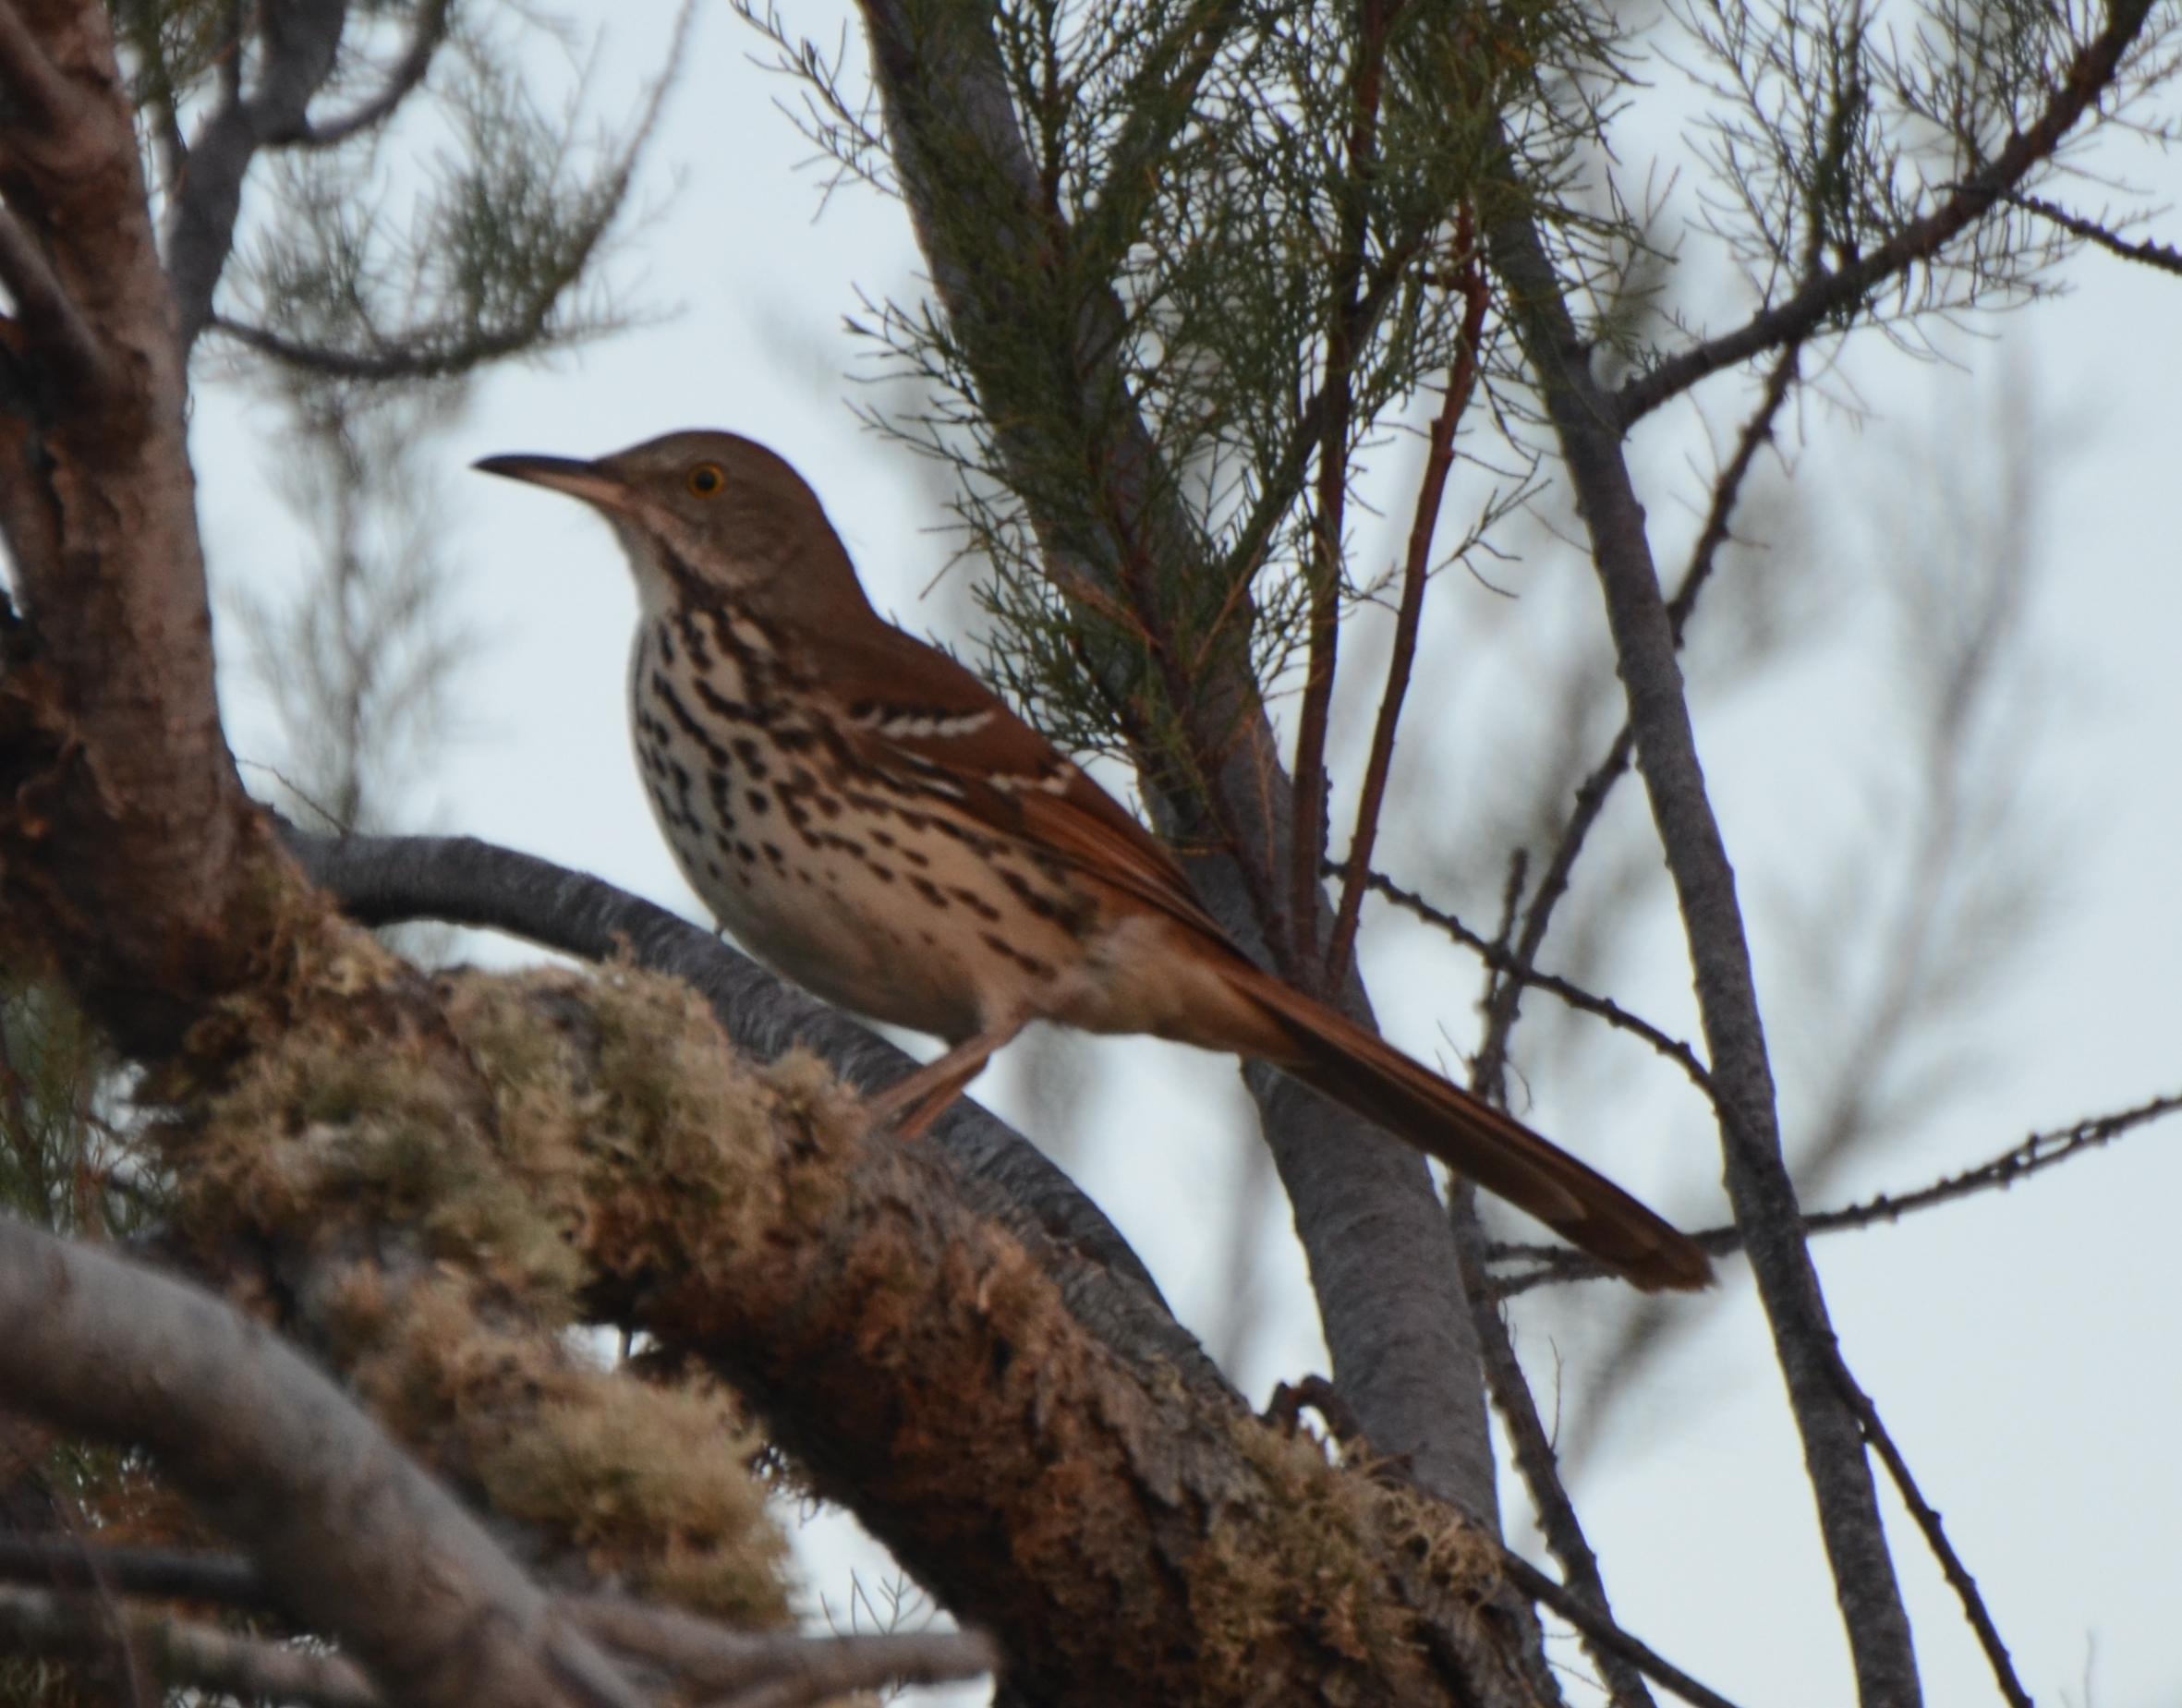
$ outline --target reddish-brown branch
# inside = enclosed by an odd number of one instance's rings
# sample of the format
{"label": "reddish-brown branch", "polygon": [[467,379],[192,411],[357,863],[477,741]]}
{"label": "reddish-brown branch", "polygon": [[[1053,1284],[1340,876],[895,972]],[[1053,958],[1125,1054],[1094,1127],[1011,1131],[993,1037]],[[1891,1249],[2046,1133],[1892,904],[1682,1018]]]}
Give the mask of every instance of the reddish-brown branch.
{"label": "reddish-brown branch", "polygon": [[1372,738],[1335,924],[1327,948],[1324,978],[1327,987],[1337,987],[1347,974],[1382,812],[1396,734],[1412,670],[1425,587],[1431,570],[1431,548],[1453,458],[1456,430],[1474,390],[1489,288],[1480,261],[1470,251],[1473,222],[1467,209],[1458,221],[1455,241],[1458,252],[1467,254],[1461,276],[1465,305],[1461,345],[1439,411],[1430,429],[1426,463],[1419,486],[1402,574],[1402,584],[1387,679]]}
{"label": "reddish-brown branch", "polygon": [[1327,340],[1326,411],[1317,453],[1317,482],[1306,660],[1293,777],[1292,842],[1286,925],[1290,975],[1312,983],[1312,947],[1320,915],[1320,867],[1330,841],[1326,748],[1338,662],[1350,442],[1353,416],[1353,372],[1362,329],[1358,321],[1369,231],[1368,187],[1373,175],[1388,21],[1382,0],[1364,0],[1346,156],[1347,177]]}
{"label": "reddish-brown branch", "polygon": [[80,324],[88,352],[34,339],[16,353],[29,397],[0,423],[0,525],[15,560],[36,657],[9,670],[0,698],[0,867],[7,878],[3,915],[25,953],[63,960],[95,1015],[128,1048],[171,1046],[202,998],[241,977],[252,945],[232,927],[239,911],[263,902],[248,807],[218,724],[204,576],[186,441],[186,383],[166,280],[151,230],[133,108],[116,63],[108,11],[101,6],[20,8],[0,7],[0,63],[49,65],[60,88],[7,113],[0,176],[8,209]]}

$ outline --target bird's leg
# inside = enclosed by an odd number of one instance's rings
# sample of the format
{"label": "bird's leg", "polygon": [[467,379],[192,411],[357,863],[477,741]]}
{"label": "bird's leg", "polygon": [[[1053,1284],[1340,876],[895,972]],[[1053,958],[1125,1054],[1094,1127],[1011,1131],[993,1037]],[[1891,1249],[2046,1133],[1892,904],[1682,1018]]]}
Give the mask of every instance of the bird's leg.
{"label": "bird's leg", "polygon": [[912,1072],[869,1102],[874,1130],[891,1129],[897,1140],[911,1141],[922,1135],[956,1100],[994,1053],[1020,1033],[1028,1018],[1017,1015],[990,1025],[955,1046],[939,1058]]}

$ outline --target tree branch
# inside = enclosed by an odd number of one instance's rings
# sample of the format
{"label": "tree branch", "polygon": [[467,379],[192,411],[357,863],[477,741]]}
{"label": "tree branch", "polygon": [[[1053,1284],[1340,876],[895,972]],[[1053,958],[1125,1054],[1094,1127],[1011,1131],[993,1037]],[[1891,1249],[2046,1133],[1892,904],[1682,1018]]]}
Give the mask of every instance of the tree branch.
{"label": "tree branch", "polygon": [[[1567,822],[1526,908],[1520,939],[1509,957],[1509,976],[1490,989],[1480,1056],[1485,1084],[1498,1086],[1519,1012],[1521,994],[1545,942],[1555,911],[1567,890],[1588,835],[1635,754],[1634,724],[1626,721],[1606,754],[1578,786]],[[1772,369],[1759,403],[1740,431],[1734,454],[1715,481],[1706,518],[1693,545],[1690,561],[1667,611],[1674,646],[1680,648],[1698,601],[1730,536],[1729,524],[1760,450],[1772,440],[1774,425],[1800,373],[1800,344],[1784,349]],[[1710,1080],[1687,1047],[1668,1039],[1668,1054],[1691,1072],[1709,1098]]]}
{"label": "tree branch", "polygon": [[[1900,1220],[1903,1217],[1989,1190],[2006,1188],[2182,1109],[2182,1093],[2157,1097],[2123,1111],[2085,1120],[2067,1128],[2032,1135],[1989,1160],[1920,1188],[1896,1194],[1882,1193],[1854,1205],[1803,1215],[1800,1224],[1806,1234],[1822,1235]],[[1508,1242],[1493,1246],[1488,1254],[1495,1261],[1521,1258],[1539,1266],[1496,1282],[1500,1296],[1508,1297],[1538,1285],[1561,1281],[1608,1278],[1613,1272],[1565,1246]],[[1742,1248],[1741,1230],[1730,1225],[1693,1232],[1690,1237],[1711,1255],[1727,1255]]]}
{"label": "tree branch", "polygon": [[634,1694],[588,1640],[552,1617],[544,1597],[445,1492],[409,1462],[322,1375],[211,1296],[106,1254],[70,1245],[10,1220],[0,1220],[0,1373],[12,1404],[76,1432],[152,1448],[174,1480],[249,1550],[295,1617],[339,1637],[399,1700],[457,1708],[461,1704],[635,1703]]}
{"label": "tree branch", "polygon": [[1351,110],[1340,188],[1340,212],[1320,391],[1327,400],[1316,451],[1317,475],[1310,572],[1307,649],[1292,773],[1291,842],[1286,910],[1288,972],[1320,991],[1333,987],[1331,949],[1315,962],[1312,955],[1323,906],[1320,870],[1330,842],[1326,746],[1338,665],[1342,590],[1346,577],[1346,515],[1353,413],[1354,369],[1361,329],[1356,322],[1365,268],[1369,219],[1368,186],[1374,174],[1388,19],[1385,0],[1361,0],[1358,41],[1347,91]]}
{"label": "tree branch", "polygon": [[0,1653],[103,1662],[125,1655],[160,1687],[260,1701],[304,1704],[306,1708],[380,1708],[386,1702],[354,1662],[134,1606],[117,1606],[99,1596],[11,1586],[0,1588]]}
{"label": "tree branch", "polygon": [[[624,966],[599,974],[448,975],[438,987],[454,1043],[507,1120],[444,1140],[460,1146],[454,1200],[435,1203],[435,1219],[470,1228],[485,1206],[550,1206],[559,1297],[582,1300],[586,1319],[645,1334],[660,1370],[709,1369],[747,1402],[818,1496],[842,1501],[949,1607],[995,1634],[1024,1697],[1060,1703],[1370,1695],[1421,1703],[1507,1694],[1511,1641],[1493,1594],[1490,1545],[1450,1509],[1328,1465],[1320,1450],[1265,1430],[1231,1394],[1181,1381],[1168,1363],[1131,1364],[1082,1328],[1061,1290],[1010,1233],[966,1208],[939,1157],[871,1131],[867,1109],[807,1056],[751,1074],[686,986]],[[415,1148],[366,1108],[310,1139],[379,1175],[375,1147]],[[337,1174],[290,1212],[318,1228],[358,1199],[353,1176]],[[1330,1627],[1310,1614],[1332,1584],[1345,1585]],[[506,1261],[489,1246],[465,1258],[498,1274]]]}
{"label": "tree branch", "polygon": [[2013,133],[1991,161],[1958,185],[1940,207],[1904,226],[1889,240],[1841,268],[1821,273],[1804,283],[1788,300],[1763,309],[1742,326],[1662,359],[1598,401],[1601,423],[1623,429],[1715,371],[1768,349],[1806,340],[1830,321],[1860,308],[1885,281],[1933,256],[2011,194],[2033,169],[2052,157],[2067,135],[2110,86],[2152,9],[2151,0],[2108,0],[2105,27],[2077,52],[2059,87],[2053,91],[2044,110],[2028,129]]}
{"label": "tree branch", "polygon": [[1802,1443],[1863,1702],[1909,1705],[1921,1700],[1915,1653],[1857,1423],[1834,1384],[1835,1339],[1781,1149],[1775,1088],[1734,875],[1704,782],[1667,612],[1621,442],[1623,418],[1594,379],[1511,154],[1497,205],[1485,218],[1488,254],[1506,285],[1516,329],[1569,471],[1592,548],[1651,806],[1684,924],[1723,1135],[1727,1182],[1770,1326]]}
{"label": "tree branch", "polygon": [[445,35],[453,0],[424,0],[413,23],[405,51],[389,70],[380,91],[347,113],[316,123],[305,117],[289,129],[269,131],[264,141],[317,150],[336,146],[382,123],[421,83]]}
{"label": "tree branch", "polygon": [[0,131],[53,134],[66,129],[77,100],[56,65],[10,1],[0,5],[0,83],[6,86],[6,104],[0,111]]}
{"label": "tree branch", "polygon": [[672,1674],[679,1685],[727,1708],[747,1702],[754,1708],[795,1708],[892,1685],[927,1685],[955,1681],[999,1670],[1002,1657],[990,1639],[976,1631],[855,1633],[818,1637],[736,1631],[672,1608],[653,1608],[617,1596],[565,1597],[558,1605],[599,1642],[619,1653],[649,1661]]}
{"label": "tree branch", "polygon": [[[357,921],[372,927],[426,919],[507,931],[540,945],[603,963],[625,954],[638,965],[685,979],[704,996],[733,1041],[758,1060],[770,1060],[798,1046],[815,1051],[847,1081],[871,1095],[896,1082],[915,1065],[905,1055],[851,1019],[782,982],[703,929],[599,879],[468,838],[318,836],[289,829],[288,843],[312,880],[331,890]],[[966,1203],[1000,1221],[1049,1258],[1080,1317],[1124,1357],[1170,1365],[1209,1391],[1231,1392],[1195,1340],[1170,1317],[1151,1277],[1123,1238],[1062,1172],[1020,1135],[965,1097],[934,1128],[930,1141],[952,1163]]]}
{"label": "tree branch", "polygon": [[258,873],[244,800],[218,725],[202,563],[185,438],[186,376],[171,331],[171,302],[150,228],[137,129],[103,6],[45,8],[32,42],[14,4],[0,8],[0,42],[15,73],[30,47],[67,81],[66,100],[16,105],[7,129],[8,206],[98,352],[91,367],[111,382],[81,385],[82,352],[55,363],[55,345],[34,339],[14,356],[30,375],[29,409],[0,419],[0,516],[35,648],[19,648],[0,683],[0,857],[8,939],[34,964],[52,957],[64,964],[92,1013],[128,1050],[173,1043],[207,991],[239,975],[230,917]]}
{"label": "tree branch", "polygon": [[1519,1591],[1546,1605],[1596,1645],[1619,1657],[1696,1708],[1735,1708],[1735,1704],[1686,1674],[1631,1634],[1609,1620],[1602,1621],[1594,1607],[1517,1555],[1503,1556],[1503,1568]]}
{"label": "tree branch", "polygon": [[[185,357],[212,319],[213,296],[232,253],[245,176],[261,147],[303,127],[309,102],[335,69],[349,0],[288,0],[258,15],[262,48],[256,91],[245,93],[236,83],[216,105],[188,146],[188,170],[183,182],[172,188],[164,246],[176,315],[176,335]],[[236,42],[233,63],[239,70],[240,42]]]}
{"label": "tree branch", "polygon": [[[604,1648],[671,1673],[683,1689],[706,1693],[781,1690],[783,1703],[882,1686],[889,1680],[935,1684],[994,1670],[1000,1658],[990,1641],[973,1631],[946,1631],[810,1637],[791,1632],[742,1631],[676,1608],[652,1606],[619,1595],[565,1594],[552,1598],[555,1613],[586,1631]],[[0,1534],[0,1583],[18,1583],[47,1592],[97,1588],[110,1595],[204,1602],[255,1613],[276,1610],[278,1602],[264,1574],[242,1557],[178,1549],[93,1546],[75,1538]],[[348,1684],[336,1676],[317,1688],[350,1690],[352,1700],[380,1702],[361,1675],[342,1664]],[[199,1667],[176,1669],[176,1680],[217,1688],[221,1679]],[[0,1637],[21,1636],[0,1599]],[[309,1689],[267,1686],[255,1693],[283,1696]],[[133,1631],[152,1622],[133,1608],[127,1614]],[[111,1638],[95,1627],[87,1635],[109,1646]],[[200,1629],[169,1624],[160,1629],[193,1633]],[[283,1646],[272,1653],[291,1656],[298,1652]]]}
{"label": "tree branch", "polygon": [[1902,1453],[1885,1427],[1873,1402],[1843,1364],[1837,1372],[1837,1380],[1861,1422],[1866,1440],[1876,1451],[1959,1602],[1994,1674],[2000,1693],[2012,1708],[2034,1708],[2032,1701],[2017,1676],[2006,1647],[1969,1570],[1946,1537],[1939,1512],[1925,1500]]}
{"label": "tree branch", "polygon": [[1453,1220],[1465,1270],[1466,1291],[1485,1358],[1487,1378],[1543,1535],[1568,1580],[1553,1605],[1582,1610],[1582,1618],[1573,1620],[1606,1686],[1614,1708],[1653,1708],[1643,1668],[1630,1653],[1606,1634],[1623,1635],[1613,1615],[1599,1564],[1558,1469],[1558,1458],[1521,1365],[1500,1302],[1494,1294],[1484,1268],[1485,1243],[1473,1193],[1467,1193],[1454,1206]]}
{"label": "tree branch", "polygon": [[515,354],[541,351],[554,345],[550,327],[551,302],[546,301],[516,325],[472,329],[464,336],[442,341],[390,342],[370,350],[353,350],[299,341],[276,331],[215,312],[207,317],[206,327],[300,371],[338,379],[382,382],[449,378]]}
{"label": "tree branch", "polygon": [[1608,999],[1521,961],[1519,951],[1497,940],[1487,939],[1449,913],[1438,908],[1381,873],[1372,872],[1365,875],[1365,887],[1477,952],[1488,965],[1518,986],[1546,990],[1576,1011],[1591,1013],[1611,1026],[1636,1036],[1680,1069],[1710,1101],[1713,1095],[1709,1074],[1691,1046]]}

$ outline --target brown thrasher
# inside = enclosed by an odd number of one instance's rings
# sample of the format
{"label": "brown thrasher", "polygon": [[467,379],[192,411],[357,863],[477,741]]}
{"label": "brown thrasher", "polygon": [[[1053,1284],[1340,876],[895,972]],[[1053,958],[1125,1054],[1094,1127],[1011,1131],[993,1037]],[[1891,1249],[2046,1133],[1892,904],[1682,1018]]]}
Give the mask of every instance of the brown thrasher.
{"label": "brown thrasher", "polygon": [[632,564],[642,605],[630,677],[636,753],[661,825],[688,881],[737,939],[789,977],[840,1007],[947,1038],[952,1049],[882,1096],[879,1110],[906,1134],[921,1131],[960,1095],[993,1052],[1034,1019],[1104,1033],[1139,1033],[1264,1060],[1518,1205],[1646,1289],[1702,1287],[1711,1266],[1692,1242],[1588,1167],[1250,962],[1198,904],[1181,868],[1150,832],[964,668],[875,612],[817,495],[783,459],[745,438],[692,430],[665,436],[593,463],[535,454],[489,457],[478,468],[580,497],[610,520]]}

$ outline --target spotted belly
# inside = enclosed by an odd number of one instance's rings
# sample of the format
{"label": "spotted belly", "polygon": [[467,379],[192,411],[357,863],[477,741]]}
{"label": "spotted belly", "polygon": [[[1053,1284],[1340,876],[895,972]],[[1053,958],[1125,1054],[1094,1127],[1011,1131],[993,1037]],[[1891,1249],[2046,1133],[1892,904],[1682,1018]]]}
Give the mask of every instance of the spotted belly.
{"label": "spotted belly", "polygon": [[698,684],[662,657],[647,665],[640,650],[633,703],[637,760],[658,819],[685,876],[724,928],[755,955],[819,997],[861,1014],[957,1040],[1002,1015],[1048,1015],[1073,1005],[1088,949],[1099,937],[1099,905],[1057,861],[984,830],[939,799],[848,769],[820,737],[782,710],[731,721],[718,708],[738,706],[716,669]]}

